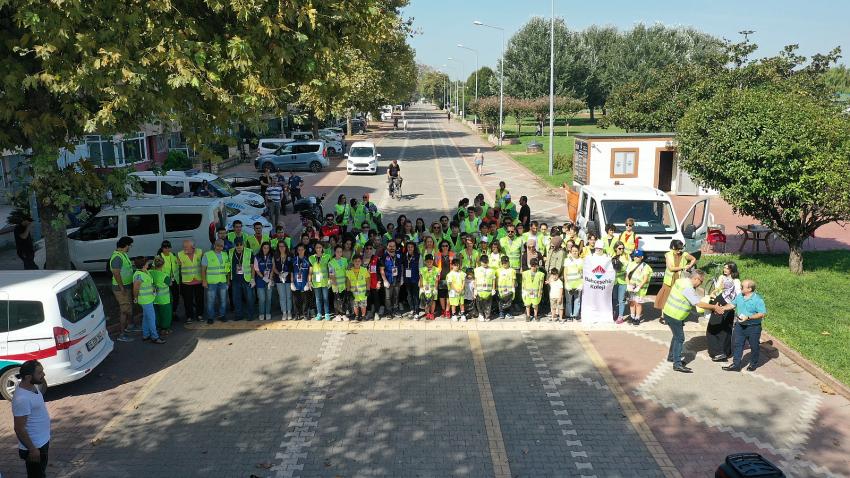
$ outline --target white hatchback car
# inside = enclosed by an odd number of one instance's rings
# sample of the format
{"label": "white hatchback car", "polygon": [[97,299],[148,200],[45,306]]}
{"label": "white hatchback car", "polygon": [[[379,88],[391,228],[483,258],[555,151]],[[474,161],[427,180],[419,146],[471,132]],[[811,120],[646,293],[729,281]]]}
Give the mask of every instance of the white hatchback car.
{"label": "white hatchback car", "polygon": [[374,143],[370,142],[354,142],[351,146],[348,154],[344,155],[347,159],[347,174],[360,173],[364,173],[377,174],[378,168],[378,160],[381,156],[376,150]]}

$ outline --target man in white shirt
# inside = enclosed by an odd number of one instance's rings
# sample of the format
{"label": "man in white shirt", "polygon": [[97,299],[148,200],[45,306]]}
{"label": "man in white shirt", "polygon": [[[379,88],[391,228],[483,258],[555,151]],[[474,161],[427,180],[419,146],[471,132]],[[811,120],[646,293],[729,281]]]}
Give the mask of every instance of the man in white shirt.
{"label": "man in white shirt", "polygon": [[48,462],[48,452],[50,437],[50,418],[42,394],[37,390],[36,386],[44,383],[45,376],[42,365],[37,360],[31,360],[23,363],[17,376],[20,380],[13,397],[12,404],[12,410],[14,418],[14,430],[19,442],[19,456],[26,461],[27,478],[42,478],[46,476],[46,470]]}

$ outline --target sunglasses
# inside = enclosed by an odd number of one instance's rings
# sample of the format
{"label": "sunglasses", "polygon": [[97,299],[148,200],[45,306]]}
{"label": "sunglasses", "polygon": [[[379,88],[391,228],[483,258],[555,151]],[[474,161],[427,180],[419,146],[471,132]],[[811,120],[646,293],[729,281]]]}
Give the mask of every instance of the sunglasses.
{"label": "sunglasses", "polygon": [[617,247],[616,250],[624,250],[624,247]]}

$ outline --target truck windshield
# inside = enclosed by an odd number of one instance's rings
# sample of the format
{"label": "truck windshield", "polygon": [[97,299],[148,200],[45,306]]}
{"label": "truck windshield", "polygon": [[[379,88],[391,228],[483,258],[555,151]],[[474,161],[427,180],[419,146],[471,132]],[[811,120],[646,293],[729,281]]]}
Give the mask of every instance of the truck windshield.
{"label": "truck windshield", "polygon": [[634,230],[638,234],[674,234],[677,230],[672,205],[666,201],[636,200],[602,200],[602,208],[607,222],[615,224],[619,230],[624,230],[626,219],[633,218],[635,222]]}
{"label": "truck windshield", "polygon": [[229,184],[219,177],[209,183],[211,187],[217,191],[220,197],[229,197],[238,195],[239,191],[235,189]]}

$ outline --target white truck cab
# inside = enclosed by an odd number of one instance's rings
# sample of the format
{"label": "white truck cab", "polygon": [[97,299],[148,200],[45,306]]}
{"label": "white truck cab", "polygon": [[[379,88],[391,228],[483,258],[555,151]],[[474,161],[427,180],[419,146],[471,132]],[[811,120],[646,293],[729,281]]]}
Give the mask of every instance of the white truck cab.
{"label": "white truck cab", "polygon": [[709,198],[702,198],[695,202],[682,220],[678,220],[670,197],[662,191],[648,186],[615,185],[578,186],[579,197],[576,222],[580,230],[581,237],[586,238],[587,234],[592,232],[598,237],[604,236],[606,224],[614,224],[619,233],[625,230],[625,223],[628,218],[633,218],[635,222],[634,230],[639,239],[639,248],[645,252],[645,261],[653,267],[652,283],[660,282],[665,269],[665,253],[670,250],[670,242],[675,239],[683,241],[686,251],[698,257],[710,223],[712,219],[709,212]]}

